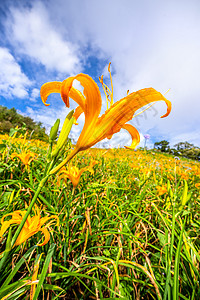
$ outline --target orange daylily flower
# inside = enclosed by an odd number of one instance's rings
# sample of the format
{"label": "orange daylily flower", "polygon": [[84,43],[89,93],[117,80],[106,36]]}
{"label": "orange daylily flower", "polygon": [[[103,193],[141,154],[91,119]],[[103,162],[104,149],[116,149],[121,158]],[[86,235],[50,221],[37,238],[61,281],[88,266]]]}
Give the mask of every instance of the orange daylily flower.
{"label": "orange daylily flower", "polygon": [[17,157],[21,160],[23,164],[27,166],[37,155],[36,153],[31,152],[25,153],[27,152],[23,152],[20,154],[15,152],[11,154],[11,159],[13,160],[14,157]]}
{"label": "orange daylily flower", "polygon": [[[44,235],[44,241],[40,244],[38,244],[38,246],[42,246],[46,244],[49,241],[50,237],[49,231],[46,229],[55,221],[51,221],[44,225],[44,224],[51,219],[55,219],[57,220],[57,224],[58,226],[59,222],[58,216],[54,215],[50,217],[40,217],[40,212],[38,207],[36,206],[34,212],[35,210],[35,215],[32,217],[29,215],[17,239],[14,246],[20,245],[21,244],[29,238],[37,233],[37,232],[41,231]],[[10,226],[12,224],[20,224],[23,218],[26,213],[26,211],[17,210],[2,217],[1,221],[2,227],[1,225],[0,236],[1,238],[5,232]],[[8,216],[12,216],[11,220],[5,221],[3,220]]]}
{"label": "orange daylily flower", "polygon": [[75,166],[69,165],[67,169],[64,167],[60,170],[59,175],[59,179],[64,179],[69,178],[71,181],[73,185],[73,189],[74,187],[75,189],[78,184],[81,176],[83,172],[87,171],[91,171],[89,172],[94,173],[93,167],[96,162],[93,162],[89,167],[85,167],[80,169],[79,168]]}
{"label": "orange daylily flower", "polygon": [[200,189],[200,183],[195,183],[195,187],[198,189]]}
{"label": "orange daylily flower", "polygon": [[[76,101],[79,105],[75,111],[74,116],[77,119],[83,111],[85,115],[85,123],[74,150],[59,166],[60,167],[70,160],[74,155],[80,151],[88,149],[100,141],[106,138],[111,138],[113,134],[119,132],[124,126],[130,133],[133,139],[131,147],[132,148],[140,142],[138,130],[131,125],[130,124],[127,128],[126,123],[132,119],[136,111],[142,107],[152,102],[163,100],[167,105],[167,113],[160,118],[168,116],[171,110],[171,102],[164,97],[163,95],[152,88],[146,88],[129,94],[122,99],[114,103],[113,98],[113,93],[103,83],[103,78],[100,79],[106,93],[107,103],[110,102],[110,106],[103,115],[99,117],[102,105],[101,95],[97,85],[90,76],[82,73],[68,78],[62,82],[50,82],[43,85],[40,92],[43,103],[47,106],[46,102],[48,97],[51,93],[60,93],[63,100],[67,107],[69,107],[69,97]],[[83,94],[72,86],[74,80],[78,80],[84,88]],[[111,100],[107,97],[110,96]]]}
{"label": "orange daylily flower", "polygon": [[160,196],[166,193],[167,193],[167,188],[164,186],[156,186],[157,192],[158,190],[158,195]]}

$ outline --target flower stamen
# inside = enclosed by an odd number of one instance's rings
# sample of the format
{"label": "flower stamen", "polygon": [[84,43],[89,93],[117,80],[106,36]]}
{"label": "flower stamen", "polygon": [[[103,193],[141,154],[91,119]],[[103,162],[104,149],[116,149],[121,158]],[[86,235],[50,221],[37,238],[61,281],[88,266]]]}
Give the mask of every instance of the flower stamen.
{"label": "flower stamen", "polygon": [[[114,104],[113,95],[113,88],[112,77],[110,69],[110,64],[112,63],[109,63],[108,70],[108,71],[110,75],[111,87],[111,91],[109,88],[103,81],[103,74],[100,78],[99,76],[99,80],[102,85],[104,92],[104,93],[106,97],[107,106],[107,110],[109,109],[109,105],[108,105],[110,102],[110,107]],[[109,98],[110,96],[110,100]]]}

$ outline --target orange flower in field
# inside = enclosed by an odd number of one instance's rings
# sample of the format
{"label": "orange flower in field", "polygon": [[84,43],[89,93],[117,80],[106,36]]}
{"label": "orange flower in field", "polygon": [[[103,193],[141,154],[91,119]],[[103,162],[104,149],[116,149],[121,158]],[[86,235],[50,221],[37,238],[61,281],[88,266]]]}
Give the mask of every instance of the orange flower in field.
{"label": "orange flower in field", "polygon": [[27,166],[37,155],[36,153],[31,152],[25,153],[27,152],[21,152],[23,153],[19,154],[15,152],[11,154],[11,159],[15,158],[13,157],[18,157],[22,162],[23,164]]}
{"label": "orange flower in field", "polygon": [[70,179],[72,183],[74,188],[78,185],[80,178],[83,172],[88,171],[92,172],[90,173],[94,173],[94,172],[93,168],[92,168],[94,164],[87,167],[83,167],[85,168],[78,169],[78,167],[70,165],[69,165],[67,170],[65,167],[60,170],[59,175],[59,179],[64,179],[68,178]]}
{"label": "orange flower in field", "polygon": [[200,183],[196,183],[195,186],[197,189],[200,189]]}
{"label": "orange flower in field", "polygon": [[167,192],[167,188],[164,186],[157,186],[156,189],[157,187],[158,194],[159,196],[165,194]]}
{"label": "orange flower in field", "polygon": [[[35,209],[35,215],[32,217],[29,215],[18,237],[14,246],[20,245],[21,244],[29,238],[34,235],[38,232],[41,231],[44,235],[44,241],[40,244],[38,244],[38,246],[42,246],[46,244],[49,241],[50,237],[49,231],[46,229],[55,221],[51,221],[44,225],[44,224],[51,219],[55,219],[57,220],[57,224],[58,226],[59,222],[58,216],[54,215],[50,217],[45,217],[41,218],[40,215],[39,209],[37,206]],[[5,232],[10,226],[12,224],[20,224],[23,218],[26,213],[26,211],[17,210],[2,217],[1,221],[2,227],[1,225],[0,236],[1,238]],[[11,220],[5,221],[3,220],[8,216],[12,216]]]}
{"label": "orange flower in field", "polygon": [[[85,123],[74,150],[53,172],[54,173],[71,159],[75,155],[80,151],[88,149],[100,141],[106,138],[110,139],[113,135],[118,132],[123,128],[129,131],[132,137],[133,141],[130,147],[133,148],[138,144],[140,140],[138,130],[131,125],[126,123],[132,119],[136,111],[142,107],[152,102],[163,100],[167,105],[167,113],[161,117],[165,117],[168,116],[171,110],[171,102],[164,97],[163,95],[152,88],[146,88],[129,94],[114,104],[113,97],[113,88],[111,80],[112,92],[103,82],[103,78],[100,79],[107,97],[107,105],[110,101],[110,106],[101,117],[99,116],[102,106],[102,101],[100,92],[98,87],[91,77],[85,74],[80,74],[68,78],[62,82],[51,82],[44,84],[41,88],[41,96],[42,100],[45,105],[48,97],[51,93],[60,93],[63,100],[67,107],[69,107],[69,97],[78,103],[78,106],[74,114],[76,120],[82,112],[85,114]],[[78,80],[84,89],[83,94],[72,86],[75,79]],[[111,78],[110,67],[110,63],[109,66],[109,72]]]}

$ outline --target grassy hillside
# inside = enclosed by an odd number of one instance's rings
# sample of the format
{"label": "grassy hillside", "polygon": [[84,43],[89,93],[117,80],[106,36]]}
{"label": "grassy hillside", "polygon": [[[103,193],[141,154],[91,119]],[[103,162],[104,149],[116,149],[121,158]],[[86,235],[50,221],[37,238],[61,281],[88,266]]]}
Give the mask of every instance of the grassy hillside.
{"label": "grassy hillside", "polygon": [[[150,151],[118,149],[103,150],[97,149],[90,149],[77,155],[67,167],[63,167],[59,172],[49,177],[37,199],[26,225],[26,229],[12,248],[10,242],[24,213],[28,210],[38,186],[44,178],[46,162],[48,161],[48,144],[35,140],[27,140],[23,135],[19,138],[2,135],[0,139],[1,148],[0,157],[0,195],[0,217],[3,218],[1,227],[0,298],[7,296],[7,299],[29,299],[30,295],[35,295],[36,299],[86,299],[200,299],[200,293],[200,238],[200,205],[200,166],[199,162],[176,158],[172,155]],[[57,164],[62,161],[69,151],[67,146],[57,161]],[[84,171],[78,179],[79,171],[83,167]],[[8,254],[4,260],[3,255],[5,250]],[[9,224],[4,232],[2,228]]]}
{"label": "grassy hillside", "polygon": [[17,128],[15,127],[21,128],[25,128],[29,134],[33,138],[42,140],[47,141],[48,137],[45,132],[45,128],[42,125],[42,123],[37,123],[27,116],[23,116],[18,113],[17,112],[15,108],[7,109],[9,108],[0,105],[0,134],[4,134],[9,133],[11,128]]}

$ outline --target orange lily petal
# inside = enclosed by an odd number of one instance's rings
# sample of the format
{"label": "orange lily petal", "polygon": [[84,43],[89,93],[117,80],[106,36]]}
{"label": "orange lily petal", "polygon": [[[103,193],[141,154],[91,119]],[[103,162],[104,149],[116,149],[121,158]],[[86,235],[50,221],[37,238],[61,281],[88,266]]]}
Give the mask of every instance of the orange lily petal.
{"label": "orange lily petal", "polygon": [[132,138],[132,142],[130,146],[125,146],[125,148],[130,149],[135,149],[135,147],[139,144],[140,140],[140,135],[137,129],[133,126],[129,124],[125,124],[122,128],[127,130],[130,134]]}
{"label": "orange lily petal", "polygon": [[37,154],[35,153],[30,152],[28,153],[23,152],[19,154],[17,153],[12,153],[11,156],[12,161],[14,157],[18,157],[22,162],[23,164],[27,165],[33,160],[36,155],[37,157]]}
{"label": "orange lily petal", "polygon": [[73,82],[76,78],[77,77],[70,77],[68,78],[62,82],[61,91],[61,97],[64,102],[68,108],[69,106],[69,97],[71,98],[79,104],[84,111],[85,107],[85,103],[86,99],[85,98],[80,91],[76,89],[72,86]]}
{"label": "orange lily petal", "polygon": [[59,173],[63,175],[59,175],[59,179],[65,179],[66,177],[69,178],[72,183],[74,188],[78,185],[80,178],[83,172],[87,171],[94,172],[91,166],[87,167],[86,167],[79,169],[75,166],[70,166],[69,165],[68,170],[64,169],[61,169]]}
{"label": "orange lily petal", "polygon": [[69,178],[73,185],[73,187],[76,187],[78,185],[80,178],[81,174],[76,175],[78,176],[73,176],[72,174],[68,173],[66,176]]}
{"label": "orange lily petal", "polygon": [[[78,140],[77,145],[81,150],[87,149],[105,138],[111,136],[115,133],[119,132],[126,122],[130,121],[133,117],[134,114],[137,110],[151,102],[163,100],[167,103],[167,113],[161,117],[166,117],[170,113],[171,109],[171,102],[164,97],[163,95],[152,88],[146,88],[148,89],[143,89],[129,95],[112,105],[98,120],[95,127],[95,131],[91,132],[87,135],[87,140],[81,141]],[[84,127],[81,134],[84,135]]]}
{"label": "orange lily petal", "polygon": [[[41,217],[40,224],[41,226],[45,224],[46,222],[50,220],[55,219],[57,220],[56,225],[57,227],[59,224],[59,219],[57,215],[52,215],[54,216],[48,217],[47,216],[42,218]],[[50,224],[51,223],[53,223],[55,221],[51,221],[50,223],[48,223],[48,227]]]}
{"label": "orange lily petal", "polygon": [[36,233],[37,233],[37,231],[33,232],[34,231],[29,232],[31,231],[27,228],[23,227],[15,243],[15,247],[16,246],[21,244]]}
{"label": "orange lily petal", "polygon": [[73,117],[77,120],[79,117],[83,112],[83,110],[81,106],[78,106],[75,110],[74,115],[73,113]]}
{"label": "orange lily petal", "polygon": [[1,227],[0,233],[0,237],[2,237],[5,232],[10,226],[12,224],[16,224],[16,222],[15,221],[11,219],[12,220],[6,221],[5,220]]}
{"label": "orange lily petal", "polygon": [[[38,207],[36,206],[35,210],[34,208],[35,215],[32,217],[29,215],[17,239],[15,245],[16,246],[21,244],[39,231],[42,231],[45,236],[45,240],[44,241],[41,245],[43,245],[47,243],[49,239],[50,236],[46,227],[50,225],[50,224],[54,222],[54,220],[50,221],[45,227],[41,228],[46,222],[52,219],[56,219],[57,221],[57,226],[59,223],[59,219],[56,215],[48,217],[41,218],[40,215],[40,211]],[[0,233],[0,237],[2,236],[11,224],[20,224],[23,218],[26,213],[26,211],[20,211],[20,210],[12,213],[6,214],[6,215],[2,217],[1,222],[2,226],[1,227]],[[12,219],[5,221],[3,220],[8,216],[12,216]]]}
{"label": "orange lily petal", "polygon": [[43,84],[40,90],[40,93],[42,101],[45,105],[46,106],[48,106],[51,105],[46,103],[48,96],[52,93],[60,93],[61,89],[61,84],[63,83],[59,82],[55,81],[56,82],[50,82]]}
{"label": "orange lily petal", "polygon": [[[63,84],[61,94],[63,101],[68,103],[68,98],[70,97],[78,103],[81,107],[85,115],[85,122],[84,127],[80,135],[77,143],[77,147],[80,148],[78,144],[83,144],[87,141],[88,137],[88,135],[91,135],[94,131],[96,122],[100,113],[102,104],[101,95],[98,87],[91,77],[85,74],[78,74],[77,76],[73,77],[71,77],[65,80],[65,89]],[[83,100],[80,96],[80,91],[77,95],[77,90],[72,88],[72,84],[75,79],[79,81],[84,88],[85,103],[83,105]],[[82,104],[80,100],[80,99],[82,99]]]}
{"label": "orange lily petal", "polygon": [[47,245],[47,243],[50,239],[50,235],[48,230],[44,227],[45,228],[41,228],[40,230],[44,235],[45,238],[43,242],[39,244],[36,245],[40,246],[44,246],[46,243]]}
{"label": "orange lily petal", "polygon": [[1,222],[2,226],[5,221],[3,220],[8,216],[12,216],[12,220],[13,218],[18,225],[21,221],[22,220],[22,216],[19,215],[21,215],[21,211],[19,210],[20,211],[16,211],[12,213],[9,213],[5,215],[1,218]]}

